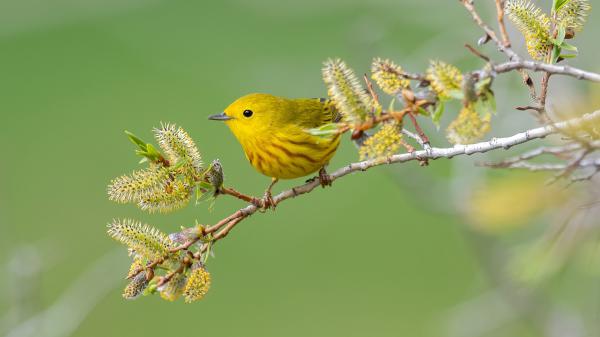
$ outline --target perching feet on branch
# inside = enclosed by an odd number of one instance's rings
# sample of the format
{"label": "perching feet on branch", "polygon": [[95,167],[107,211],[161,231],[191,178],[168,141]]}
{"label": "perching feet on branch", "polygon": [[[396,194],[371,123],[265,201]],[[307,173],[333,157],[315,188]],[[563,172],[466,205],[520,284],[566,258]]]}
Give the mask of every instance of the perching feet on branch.
{"label": "perching feet on branch", "polygon": [[270,208],[271,208],[275,209],[276,205],[276,204],[272,196],[272,191],[271,193],[273,186],[280,180],[277,178],[272,178],[272,180],[267,189],[266,189],[262,199],[260,201],[259,205],[256,205],[262,210],[260,211],[265,211]]}
{"label": "perching feet on branch", "polygon": [[319,170],[318,174],[320,174],[318,176],[320,183],[323,188],[327,186],[331,186],[332,185],[332,181],[331,177],[326,171],[325,167],[323,167]]}
{"label": "perching feet on branch", "polygon": [[318,175],[306,180],[305,182],[308,183],[313,182],[318,179],[320,183],[320,184],[323,188],[327,186],[331,186],[332,185],[332,181],[331,177],[326,171],[325,167],[323,167],[318,171]]}

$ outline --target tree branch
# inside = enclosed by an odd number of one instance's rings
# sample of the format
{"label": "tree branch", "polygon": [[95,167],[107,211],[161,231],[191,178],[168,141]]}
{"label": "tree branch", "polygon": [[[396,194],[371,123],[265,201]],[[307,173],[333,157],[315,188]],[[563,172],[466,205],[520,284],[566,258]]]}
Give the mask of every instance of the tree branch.
{"label": "tree branch", "polygon": [[[600,110],[599,110],[580,117],[532,129],[505,138],[494,138],[489,141],[465,145],[458,145],[448,148],[438,148],[434,147],[409,153],[398,154],[387,157],[352,163],[337,170],[330,174],[331,181],[334,181],[354,172],[367,170],[373,167],[417,160],[421,161],[431,159],[445,158],[449,159],[459,155],[469,155],[477,153],[483,153],[498,149],[508,149],[516,145],[524,143],[569,129],[578,129],[591,122],[600,120]],[[224,228],[214,237],[215,242],[224,237],[240,222],[260,209],[255,204],[250,204],[206,230],[212,232]],[[321,184],[317,178],[313,180],[280,193],[273,197],[274,202],[278,205],[285,200],[309,193]],[[595,163],[580,162],[581,166],[591,166]]]}
{"label": "tree branch", "polygon": [[503,73],[519,69],[526,69],[538,72],[546,72],[550,74],[558,74],[570,76],[582,80],[587,80],[595,82],[600,82],[600,74],[586,71],[566,65],[561,65],[549,64],[541,62],[526,60],[521,60],[517,61],[509,61],[504,63],[498,64],[493,67],[494,71],[498,73]]}

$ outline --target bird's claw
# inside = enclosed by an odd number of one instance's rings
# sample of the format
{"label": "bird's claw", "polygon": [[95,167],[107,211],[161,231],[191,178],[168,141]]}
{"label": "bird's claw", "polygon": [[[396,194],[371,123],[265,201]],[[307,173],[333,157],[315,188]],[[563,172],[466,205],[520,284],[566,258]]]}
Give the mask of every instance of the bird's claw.
{"label": "bird's claw", "polygon": [[332,180],[330,175],[328,174],[324,168],[323,168],[319,170],[319,174],[318,179],[319,177],[320,184],[323,188],[327,186],[331,186],[333,180]]}
{"label": "bird's claw", "polygon": [[275,209],[276,205],[275,201],[274,200],[270,191],[266,191],[262,199],[255,199],[254,205],[258,207],[261,212],[264,212],[270,208]]}

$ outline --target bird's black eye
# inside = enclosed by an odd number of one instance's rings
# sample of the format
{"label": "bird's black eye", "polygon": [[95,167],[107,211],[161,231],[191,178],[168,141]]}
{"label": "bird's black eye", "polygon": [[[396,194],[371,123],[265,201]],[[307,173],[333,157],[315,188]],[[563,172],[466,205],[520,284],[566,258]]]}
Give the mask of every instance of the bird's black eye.
{"label": "bird's black eye", "polygon": [[247,117],[251,117],[253,115],[253,111],[249,110],[244,110],[243,113],[244,116]]}

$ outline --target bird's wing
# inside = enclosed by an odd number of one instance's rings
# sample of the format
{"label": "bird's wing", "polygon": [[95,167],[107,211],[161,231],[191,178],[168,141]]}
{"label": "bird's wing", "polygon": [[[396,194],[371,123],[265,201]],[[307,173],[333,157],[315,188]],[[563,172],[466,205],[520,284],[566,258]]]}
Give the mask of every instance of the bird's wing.
{"label": "bird's wing", "polygon": [[294,120],[293,122],[298,125],[307,128],[316,128],[331,123],[336,123],[340,121],[341,117],[335,106],[331,100],[322,98],[313,98],[309,99],[299,99],[295,100],[296,106],[295,112],[293,115]]}

